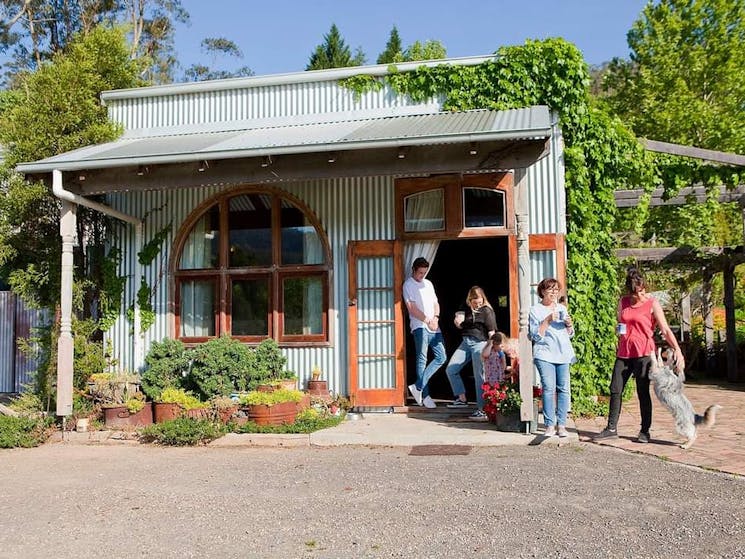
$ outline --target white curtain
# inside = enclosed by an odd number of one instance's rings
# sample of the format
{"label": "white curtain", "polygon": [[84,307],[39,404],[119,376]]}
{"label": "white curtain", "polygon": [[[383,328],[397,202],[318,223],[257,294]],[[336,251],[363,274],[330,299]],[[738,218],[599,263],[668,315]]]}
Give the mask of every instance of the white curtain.
{"label": "white curtain", "polygon": [[424,257],[430,263],[430,268],[434,262],[435,257],[440,241],[436,240],[420,240],[418,241],[409,241],[404,244],[404,267],[407,272],[406,276],[410,275],[412,268],[413,261],[419,257]]}
{"label": "white curtain", "polygon": [[[214,285],[212,281],[183,281],[180,285],[181,292],[180,297],[181,336],[188,337],[194,337],[214,335],[214,312],[213,305]],[[183,248],[179,265],[179,269],[200,269],[211,268],[211,256],[213,240],[218,233],[207,229],[211,217],[207,214],[195,224]]]}
{"label": "white curtain", "polygon": [[405,200],[405,215],[404,228],[406,232],[425,231],[436,231],[444,229],[444,189],[435,189],[408,196]]}

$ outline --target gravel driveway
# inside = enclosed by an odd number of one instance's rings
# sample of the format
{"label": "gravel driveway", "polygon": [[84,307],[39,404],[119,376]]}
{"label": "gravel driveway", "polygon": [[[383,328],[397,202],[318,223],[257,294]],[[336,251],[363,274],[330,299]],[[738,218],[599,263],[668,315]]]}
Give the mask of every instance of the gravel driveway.
{"label": "gravel driveway", "polygon": [[407,448],[162,448],[125,443],[112,446],[49,444],[37,449],[0,450],[0,558],[100,558],[166,557],[359,558],[398,557],[437,558],[506,557],[577,558],[728,558],[745,557],[745,479],[696,469],[653,458],[590,445],[474,448],[464,455],[410,455]]}

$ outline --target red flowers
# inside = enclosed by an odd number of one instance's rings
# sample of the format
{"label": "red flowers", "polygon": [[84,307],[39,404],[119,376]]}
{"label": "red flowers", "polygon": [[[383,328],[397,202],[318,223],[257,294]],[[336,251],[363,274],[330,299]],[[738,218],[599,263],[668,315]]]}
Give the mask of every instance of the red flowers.
{"label": "red flowers", "polygon": [[[509,380],[501,383],[498,383],[493,386],[486,383],[483,386],[484,410],[490,420],[494,421],[497,414],[506,415],[519,413],[522,400],[519,389],[519,384],[515,381]],[[542,394],[542,390],[540,386],[533,386],[533,398],[539,398]]]}

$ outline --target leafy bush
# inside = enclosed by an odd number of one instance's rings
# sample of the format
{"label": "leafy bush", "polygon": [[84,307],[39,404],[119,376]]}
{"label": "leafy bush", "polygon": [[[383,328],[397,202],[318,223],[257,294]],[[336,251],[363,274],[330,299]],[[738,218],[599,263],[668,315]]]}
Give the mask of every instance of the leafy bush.
{"label": "leafy bush", "polygon": [[38,446],[47,440],[53,430],[53,419],[48,417],[13,417],[0,415],[0,448],[12,448],[21,447],[28,448]]}
{"label": "leafy bush", "polygon": [[12,399],[9,404],[9,407],[23,416],[34,414],[43,411],[43,404],[39,396],[29,391],[20,394]]}
{"label": "leafy bush", "polygon": [[170,387],[182,387],[189,368],[190,358],[187,348],[180,340],[166,338],[160,342],[153,342],[145,359],[145,368],[141,375],[142,390],[151,400],[157,400],[163,390]]}
{"label": "leafy bush", "polygon": [[278,380],[284,378],[290,378],[293,373],[288,371],[289,376],[286,374],[284,369],[287,359],[282,353],[277,343],[272,339],[264,339],[253,351],[255,360],[250,374],[249,389],[255,388],[257,384],[269,380]]}
{"label": "leafy bush", "polygon": [[247,390],[251,372],[254,368],[255,355],[249,348],[239,341],[224,335],[219,338],[208,341],[194,348],[191,353],[193,360],[186,387],[194,390],[202,400],[208,400],[215,396],[227,396],[234,392],[239,392]]}
{"label": "leafy bush", "polygon": [[144,427],[139,432],[139,438],[141,442],[173,446],[191,446],[201,444],[206,444],[224,435],[226,431],[225,427],[208,420],[182,417],[173,420]]}

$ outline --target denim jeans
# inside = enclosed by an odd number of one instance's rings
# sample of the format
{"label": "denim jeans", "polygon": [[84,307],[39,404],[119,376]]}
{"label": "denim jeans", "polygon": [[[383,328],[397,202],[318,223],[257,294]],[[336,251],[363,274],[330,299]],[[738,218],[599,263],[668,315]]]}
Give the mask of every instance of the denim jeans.
{"label": "denim jeans", "polygon": [[466,392],[465,387],[460,372],[465,365],[470,361],[472,362],[477,403],[478,409],[483,411],[483,363],[481,357],[482,350],[488,342],[479,340],[470,336],[464,336],[460,344],[451,357],[446,369],[446,373],[454,395],[457,397]]}
{"label": "denim jeans", "polygon": [[[565,426],[570,403],[570,385],[569,364],[556,364],[537,359],[534,362],[541,378],[544,424],[548,426],[558,425]],[[554,400],[558,392],[558,397]]]}
{"label": "denim jeans", "polygon": [[[416,369],[417,379],[415,383],[417,388],[422,391],[422,397],[426,398],[429,394],[428,381],[446,361],[446,353],[443,336],[440,331],[433,333],[425,328],[417,328],[413,332],[416,356]],[[427,366],[428,351],[431,346],[434,357],[432,361]]]}

